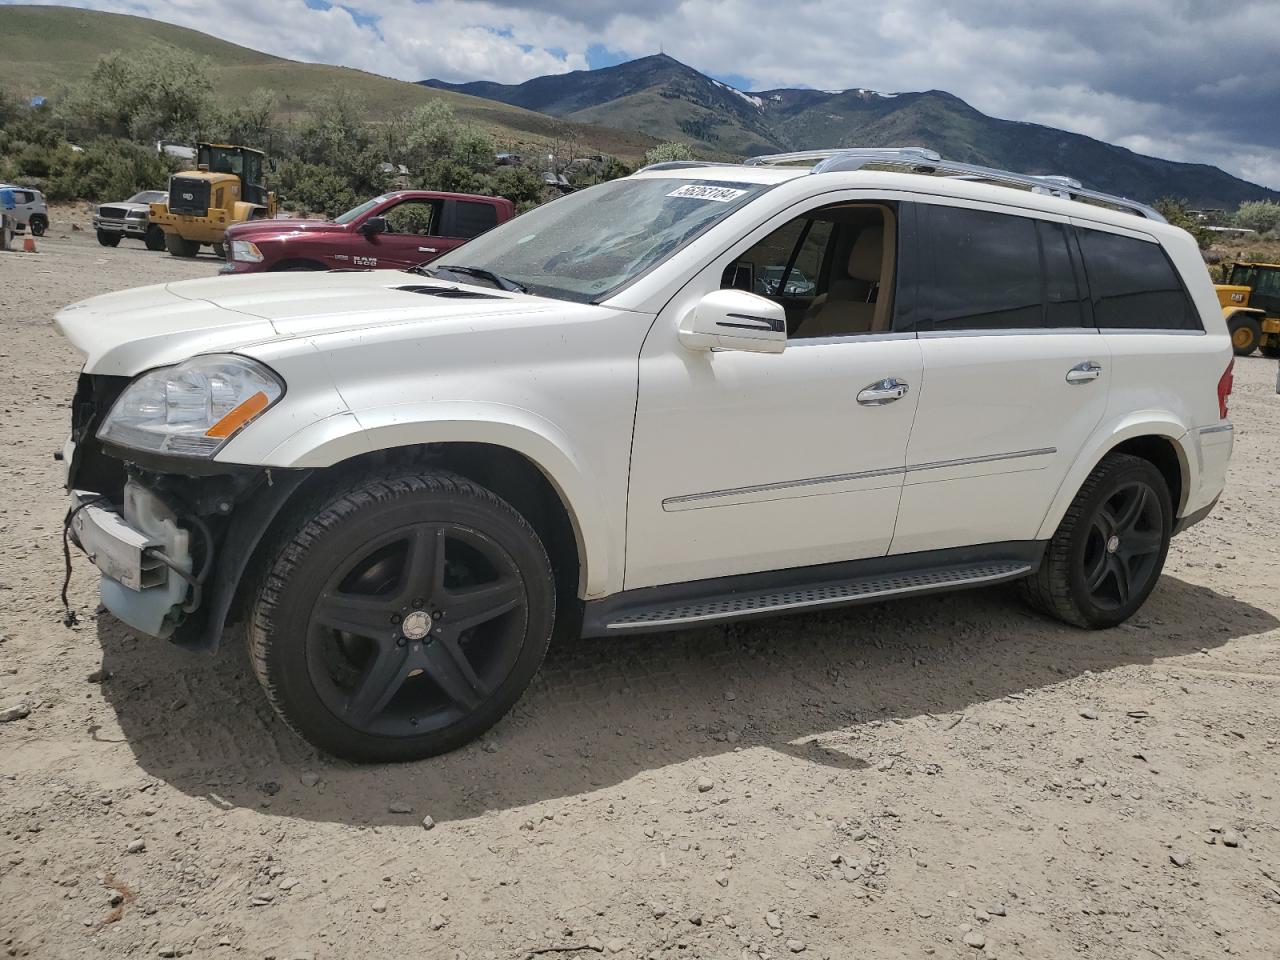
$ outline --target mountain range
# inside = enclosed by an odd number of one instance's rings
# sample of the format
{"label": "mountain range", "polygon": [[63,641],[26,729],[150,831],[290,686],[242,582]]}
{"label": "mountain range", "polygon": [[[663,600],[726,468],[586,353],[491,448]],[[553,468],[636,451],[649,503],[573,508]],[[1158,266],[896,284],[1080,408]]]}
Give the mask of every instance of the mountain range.
{"label": "mountain range", "polygon": [[886,93],[867,89],[821,90],[787,88],[742,92],[666,55],[658,54],[603,68],[539,77],[520,83],[421,81],[425,86],[486,99],[575,122],[630,130],[663,140],[687,142],[699,155],[720,159],[783,151],[852,146],[876,147],[914,145],[934,149],[949,159],[1030,173],[1073,176],[1091,187],[1148,202],[1165,197],[1183,198],[1196,208],[1234,208],[1245,200],[1280,199],[1280,193],[1233,176],[1211,165],[1183,163],[1148,156],[1090,137],[1042,125],[990,117],[946,91]]}

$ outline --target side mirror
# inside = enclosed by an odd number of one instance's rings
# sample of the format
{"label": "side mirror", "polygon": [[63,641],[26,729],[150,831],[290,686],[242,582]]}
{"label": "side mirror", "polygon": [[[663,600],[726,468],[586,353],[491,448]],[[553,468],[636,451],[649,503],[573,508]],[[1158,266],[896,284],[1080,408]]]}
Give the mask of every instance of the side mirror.
{"label": "side mirror", "polygon": [[735,289],[720,289],[705,295],[682,321],[679,330],[679,340],[687,349],[698,350],[720,349],[775,354],[783,352],[787,341],[787,325],[785,311],[780,304],[759,295]]}
{"label": "side mirror", "polygon": [[373,216],[364,221],[359,228],[360,233],[370,237],[387,232],[388,226],[386,219],[382,216]]}

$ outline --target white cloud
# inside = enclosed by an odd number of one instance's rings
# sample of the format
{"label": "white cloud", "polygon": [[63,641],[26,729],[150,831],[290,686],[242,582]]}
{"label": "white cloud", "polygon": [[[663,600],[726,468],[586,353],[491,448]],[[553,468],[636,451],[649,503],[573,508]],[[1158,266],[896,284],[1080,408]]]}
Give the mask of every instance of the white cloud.
{"label": "white cloud", "polygon": [[[1280,21],[1273,0],[1235,0],[1229,5],[1187,0],[957,0],[941,4],[934,0],[805,0],[780,7],[774,0],[625,0],[605,6],[592,0],[350,0],[320,11],[299,0],[222,0],[217,21],[226,39],[282,56],[347,65],[403,79],[521,81],[537,75],[583,69],[593,43],[631,57],[664,51],[707,73],[746,77],[753,89],[799,85],[823,89],[863,87],[886,91],[944,89],[995,116],[1057,126],[1172,159],[1209,163],[1280,189],[1280,132],[1275,105],[1280,99]],[[210,27],[208,0],[85,0],[77,5],[147,15],[200,30]],[[373,25],[359,23],[348,10],[377,19]]]}

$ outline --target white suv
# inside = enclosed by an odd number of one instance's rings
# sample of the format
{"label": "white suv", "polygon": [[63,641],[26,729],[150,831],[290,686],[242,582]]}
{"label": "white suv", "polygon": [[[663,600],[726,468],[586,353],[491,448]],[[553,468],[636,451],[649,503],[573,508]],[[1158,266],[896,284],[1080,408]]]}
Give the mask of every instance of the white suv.
{"label": "white suv", "polygon": [[296,731],[326,751],[359,761],[425,757],[468,742],[504,715],[532,679],[555,630],[598,636],[663,630],[1016,580],[1039,608],[1081,628],[1111,627],[1132,615],[1154,588],[1172,535],[1206,516],[1222,490],[1233,437],[1227,410],[1233,349],[1194,241],[1144,206],[1082,189],[1075,182],[960,165],[911,149],[774,156],[742,165],[665,163],[541,206],[411,273],[343,271],[192,280],[102,296],[62,310],[57,325],[86,356],[67,451],[70,533],[100,568],[104,605],[137,630],[199,649],[217,645],[226,622],[245,621],[253,664],[272,704]]}

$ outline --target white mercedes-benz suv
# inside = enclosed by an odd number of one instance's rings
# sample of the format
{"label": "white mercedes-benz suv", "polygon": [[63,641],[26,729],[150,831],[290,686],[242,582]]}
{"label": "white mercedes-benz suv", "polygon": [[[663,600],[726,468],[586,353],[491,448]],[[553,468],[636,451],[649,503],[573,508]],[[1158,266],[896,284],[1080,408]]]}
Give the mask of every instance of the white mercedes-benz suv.
{"label": "white mercedes-benz suv", "polygon": [[97,297],[59,312],[57,326],[85,356],[65,458],[72,501],[66,530],[100,569],[103,604],[136,630],[201,650],[216,646],[227,624],[243,622],[254,667],[273,706],[298,733],[328,752],[363,762],[419,758],[462,745],[498,721],[532,680],[554,631],[596,636],[680,628],[1014,580],[1042,611],[1084,628],[1112,627],[1133,614],[1154,588],[1172,536],[1207,515],[1221,492],[1234,437],[1227,410],[1234,356],[1219,306],[1193,239],[1142,205],[1084,189],[1077,182],[957,164],[917,148],[781,155],[739,164],[664,163],[543,205],[414,271],[263,275],[172,283]]}

